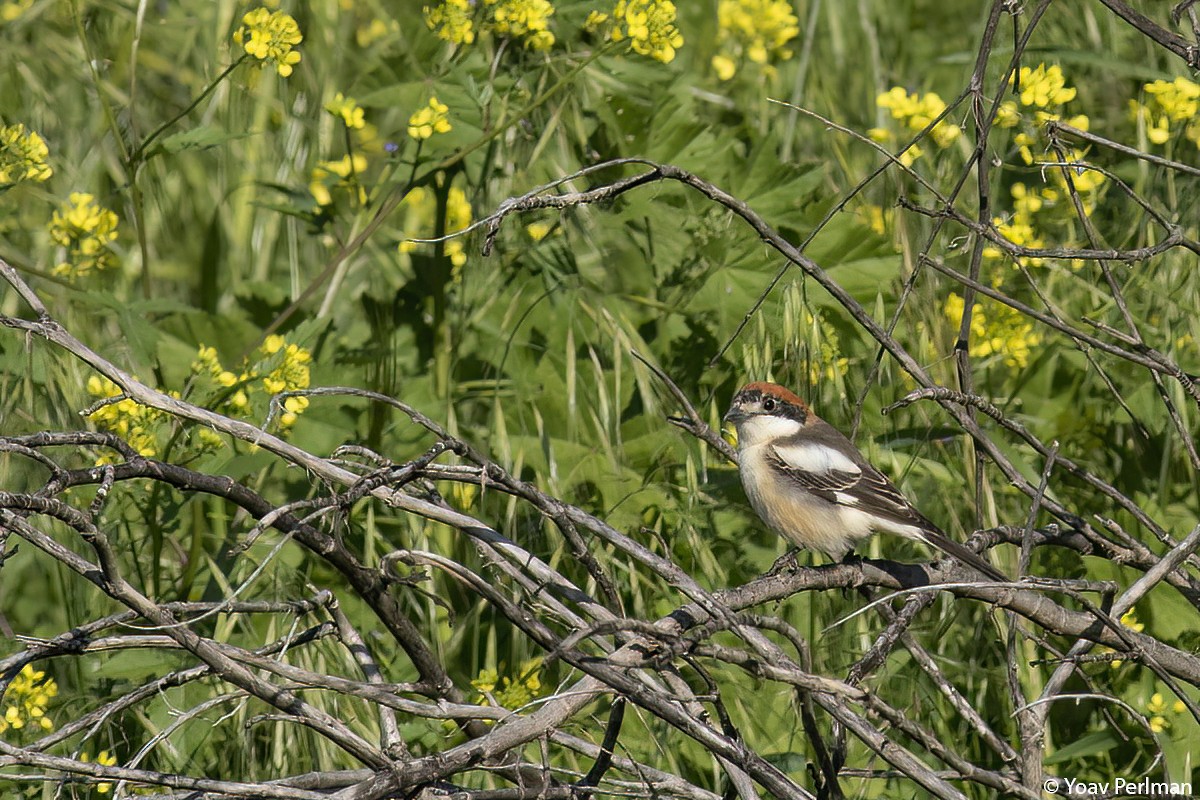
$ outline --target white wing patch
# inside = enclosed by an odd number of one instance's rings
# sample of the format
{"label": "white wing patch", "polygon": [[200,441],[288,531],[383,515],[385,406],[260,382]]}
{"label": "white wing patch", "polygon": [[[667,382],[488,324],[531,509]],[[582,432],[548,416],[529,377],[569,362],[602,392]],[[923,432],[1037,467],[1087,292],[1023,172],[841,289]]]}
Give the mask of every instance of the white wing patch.
{"label": "white wing patch", "polygon": [[834,496],[838,504],[845,506],[855,506],[859,505],[859,498],[851,494],[843,492],[834,492]]}
{"label": "white wing patch", "polygon": [[787,467],[801,472],[819,475],[837,472],[853,475],[861,474],[861,469],[847,456],[826,445],[810,443],[791,445],[775,445],[774,451]]}

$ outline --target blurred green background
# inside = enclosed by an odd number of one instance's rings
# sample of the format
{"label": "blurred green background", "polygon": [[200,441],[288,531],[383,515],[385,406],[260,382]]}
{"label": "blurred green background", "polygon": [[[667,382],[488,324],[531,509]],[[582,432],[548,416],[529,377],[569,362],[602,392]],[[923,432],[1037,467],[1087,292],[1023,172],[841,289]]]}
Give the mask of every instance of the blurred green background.
{"label": "blurred green background", "polygon": [[[420,409],[512,471],[671,558],[711,589],[741,584],[766,570],[783,547],[750,513],[733,467],[664,420],[676,406],[631,350],[662,366],[714,425],[740,383],[769,378],[791,386],[845,431],[954,537],[995,524],[1024,525],[1030,502],[990,468],[977,481],[972,443],[932,404],[879,413],[916,386],[889,357],[875,365],[877,346],[817,284],[790,270],[735,339],[736,327],[786,262],[726,210],[678,184],[656,183],[600,204],[508,216],[489,258],[481,255],[482,232],[423,244],[494,212],[502,202],[607,158],[640,157],[681,166],[733,194],[796,243],[884,159],[868,145],[770,99],[802,106],[896,149],[967,87],[989,8],[982,4],[717,0],[684,4],[657,40],[642,40],[615,8],[591,2],[450,4],[337,0],[277,4],[250,21],[246,3],[185,0],[169,4],[28,0],[0,3],[0,112],[12,165],[36,164],[40,136],[51,173],[0,184],[0,255],[21,270],[65,328],[144,382],[261,424],[272,389],[340,385],[381,391]],[[1051,115],[1165,157],[1196,165],[1198,139],[1186,107],[1185,65],[1095,4],[1052,4],[1024,50],[1025,86],[1049,86],[1044,102],[1015,95],[988,142],[995,223],[1016,244],[1080,248],[1087,241],[1055,170],[1042,123]],[[1136,502],[1180,539],[1198,522],[1197,474],[1147,372],[1121,360],[1083,352],[1068,338],[985,301],[972,336],[975,391]],[[896,207],[897,197],[931,207],[935,196],[894,165],[821,227],[805,251],[864,306],[944,385],[952,386],[961,286],[927,269],[899,302],[922,251],[964,272],[972,249],[967,231]],[[263,452],[121,404],[85,419],[78,413],[112,390],[61,351],[11,332],[0,336],[0,423],[4,435],[92,426],[121,432],[146,454],[242,480],[277,503],[317,492],[305,475]],[[131,483],[115,489],[103,521],[126,549],[129,577],[158,599],[221,599],[269,554],[271,542],[233,559],[227,551],[251,525],[219,501]],[[398,594],[463,689],[494,676],[522,684],[538,651],[477,598],[435,575],[426,590]],[[157,766],[241,778],[292,772],[345,757],[304,730],[242,729],[244,710],[221,725],[185,728],[150,756]],[[1196,179],[1097,147],[1085,156],[1111,174],[1080,187],[1106,248],[1149,247],[1166,235],[1114,182],[1119,179],[1195,238]],[[985,605],[942,598],[914,629],[950,677],[1001,732],[1012,736],[1002,635]],[[1145,341],[1195,373],[1199,279],[1189,252],[1113,267]],[[109,610],[92,587],[28,548],[0,571],[5,655],[22,646],[11,635],[52,636]],[[1098,703],[1057,704],[1051,714],[1047,761],[1070,778],[1097,779],[1150,767],[1156,745],[1135,721]],[[433,440],[398,411],[354,398],[316,398],[291,408],[283,426],[291,442],[320,455],[354,442],[402,463]],[[985,252],[981,281],[1075,324],[1083,317],[1122,327],[1120,312],[1093,262],[1014,260]],[[745,740],[802,780],[808,754],[789,691],[720,669],[722,693]],[[812,592],[768,608],[811,638],[815,672],[843,676],[882,624],[868,615],[825,629],[862,602],[856,595]],[[184,659],[135,653],[54,660],[46,717],[61,720]],[[1173,777],[1186,780],[1198,727],[1139,665],[1088,664],[1092,684],[1149,716]],[[453,530],[363,502],[339,530],[370,565],[397,546],[433,550],[481,569],[472,543]],[[591,589],[595,587],[556,532],[536,511],[502,494],[442,484],[445,496]],[[870,680],[872,688],[992,769],[1000,764],[901,651]],[[644,715],[627,721],[624,748],[720,791],[710,756],[679,736],[662,752],[663,723]],[[963,172],[973,139],[968,103],[954,108],[911,166],[944,193]],[[676,590],[595,541],[593,552],[621,587],[625,614],[653,620],[683,602]],[[243,598],[297,596],[342,583],[326,565],[289,545]],[[163,702],[114,720],[78,747],[124,761],[170,718]],[[1195,649],[1195,609],[1163,587],[1136,608],[1136,624],[1175,646]],[[1133,518],[1081,482],[1056,472],[1048,492],[1088,521],[1100,514],[1157,548]],[[1034,553],[1034,574],[1133,581],[1136,572],[1046,547]],[[301,59],[282,70],[246,52],[259,24],[277,48],[290,33],[273,8],[294,17]],[[282,636],[281,621],[215,621],[209,634],[253,642]],[[997,93],[1012,53],[1012,19],[1005,16],[986,71],[985,95]],[[29,491],[46,478],[41,468],[4,453],[0,486]],[[367,706],[342,697],[310,697],[366,733],[374,723]],[[416,752],[459,735],[436,722],[411,721],[403,731]],[[1043,460],[998,429],[992,434],[1035,485]],[[415,676],[394,643],[379,635],[369,641],[398,682]],[[928,556],[903,540],[872,541],[866,554],[914,561]],[[340,648],[317,644],[295,658],[354,669]],[[640,171],[634,164],[567,182],[576,192]],[[851,789],[862,796],[894,796],[906,783],[866,779]],[[1180,388],[1165,384],[1188,432],[1198,427]],[[1032,697],[1053,668],[1019,666]],[[213,688],[195,683],[170,699],[186,708]],[[560,664],[536,680],[543,694],[569,676]],[[99,451],[55,454],[74,467],[107,457]],[[956,207],[973,216],[978,190],[969,182]],[[3,314],[28,314],[11,290],[0,301]],[[999,565],[1014,574],[1016,549],[1000,547]],[[444,21],[469,16],[473,40]],[[852,748],[851,767],[881,766]],[[350,604],[351,617],[370,630],[372,618]]]}

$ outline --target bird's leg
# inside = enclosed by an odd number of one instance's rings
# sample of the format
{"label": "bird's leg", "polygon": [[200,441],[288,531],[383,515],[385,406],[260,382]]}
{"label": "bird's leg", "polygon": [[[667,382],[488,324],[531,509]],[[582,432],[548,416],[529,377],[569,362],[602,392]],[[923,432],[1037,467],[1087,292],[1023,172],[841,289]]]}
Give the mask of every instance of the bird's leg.
{"label": "bird's leg", "polygon": [[795,573],[799,567],[797,559],[800,549],[796,547],[790,547],[787,552],[778,558],[773,564],[766,574],[766,577],[773,577],[785,571]]}
{"label": "bird's leg", "polygon": [[[848,566],[856,566],[860,567],[865,563],[865,559],[854,551],[852,546],[843,556],[839,563]],[[870,589],[864,586],[858,586],[856,592],[861,595],[869,602],[874,599]],[[849,599],[852,593],[851,587],[842,587],[842,595],[844,599]]]}

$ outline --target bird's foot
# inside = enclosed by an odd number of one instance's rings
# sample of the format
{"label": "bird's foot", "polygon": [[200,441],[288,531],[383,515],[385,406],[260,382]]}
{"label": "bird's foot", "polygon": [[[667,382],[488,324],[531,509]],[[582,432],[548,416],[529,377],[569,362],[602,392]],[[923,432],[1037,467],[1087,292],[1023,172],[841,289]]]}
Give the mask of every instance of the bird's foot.
{"label": "bird's foot", "polygon": [[797,559],[799,552],[799,548],[792,547],[775,561],[766,574],[766,577],[773,577],[783,572],[789,572],[794,573],[798,570],[799,566]]}
{"label": "bird's foot", "polygon": [[859,556],[853,550],[849,550],[841,559],[840,563],[846,565],[861,565],[864,561],[863,557]]}

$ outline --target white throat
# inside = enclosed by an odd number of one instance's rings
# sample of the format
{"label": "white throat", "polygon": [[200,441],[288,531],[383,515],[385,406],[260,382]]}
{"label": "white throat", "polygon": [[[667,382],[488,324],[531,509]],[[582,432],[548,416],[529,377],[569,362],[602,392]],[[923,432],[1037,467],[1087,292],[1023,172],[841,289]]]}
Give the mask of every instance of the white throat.
{"label": "white throat", "polygon": [[764,444],[788,439],[799,433],[802,427],[800,423],[795,420],[784,417],[764,415],[756,415],[744,420],[738,427],[738,443],[739,449],[758,446]]}

